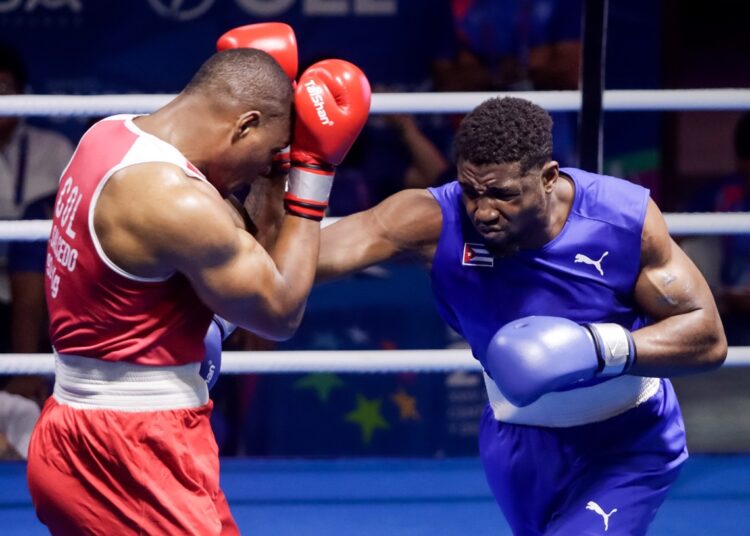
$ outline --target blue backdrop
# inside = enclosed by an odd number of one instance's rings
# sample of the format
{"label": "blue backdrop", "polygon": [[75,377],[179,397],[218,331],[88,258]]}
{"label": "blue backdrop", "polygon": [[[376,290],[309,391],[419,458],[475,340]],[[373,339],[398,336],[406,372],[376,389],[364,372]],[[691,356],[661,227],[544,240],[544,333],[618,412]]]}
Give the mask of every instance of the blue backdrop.
{"label": "blue backdrop", "polygon": [[[239,25],[272,20],[290,23],[297,33],[302,66],[325,56],[351,60],[364,70],[376,91],[431,90],[431,61],[453,55],[454,43],[449,0],[0,0],[0,40],[18,48],[28,66],[30,91],[38,94],[171,93],[180,90],[199,66],[214,50],[216,39],[226,30]],[[263,454],[474,454],[476,429],[484,395],[479,376],[410,374],[362,376],[271,376],[260,378],[223,378],[217,388],[216,431],[227,451]],[[415,268],[391,266],[389,278],[355,278],[315,290],[301,331],[285,348],[291,349],[438,348],[451,342],[433,307],[427,274]],[[659,7],[644,0],[615,4],[610,21],[608,87],[659,87]],[[658,127],[653,116],[635,118],[607,115],[606,149],[616,148],[618,153],[636,155],[620,167],[634,174],[655,169],[647,150],[658,145]],[[369,152],[363,165],[377,197],[398,188],[405,154],[402,146],[377,122],[362,136],[379,149]],[[90,118],[55,120],[55,125],[76,141]]]}
{"label": "blue backdrop", "polygon": [[451,17],[447,1],[419,0],[188,0],[181,2],[166,0],[4,0],[0,5],[0,39],[18,47],[29,64],[31,86],[36,93],[70,93],[172,92],[181,88],[204,59],[213,52],[216,40],[226,30],[239,25],[270,20],[291,23],[297,34],[302,64],[324,56],[347,59],[360,65],[374,84],[403,89],[422,87],[429,81],[429,59],[451,52]]}

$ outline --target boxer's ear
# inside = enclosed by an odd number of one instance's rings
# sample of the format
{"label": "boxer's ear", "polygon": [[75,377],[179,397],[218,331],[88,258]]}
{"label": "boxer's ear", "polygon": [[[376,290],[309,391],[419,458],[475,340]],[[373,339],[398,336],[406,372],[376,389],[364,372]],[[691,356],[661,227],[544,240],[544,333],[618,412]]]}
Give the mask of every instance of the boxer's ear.
{"label": "boxer's ear", "polygon": [[549,161],[542,168],[541,174],[542,186],[546,194],[552,193],[555,184],[559,176],[559,164],[555,161]]}
{"label": "boxer's ear", "polygon": [[252,110],[244,113],[236,118],[233,141],[236,141],[245,137],[250,133],[252,129],[256,128],[260,125],[262,113],[256,110]]}

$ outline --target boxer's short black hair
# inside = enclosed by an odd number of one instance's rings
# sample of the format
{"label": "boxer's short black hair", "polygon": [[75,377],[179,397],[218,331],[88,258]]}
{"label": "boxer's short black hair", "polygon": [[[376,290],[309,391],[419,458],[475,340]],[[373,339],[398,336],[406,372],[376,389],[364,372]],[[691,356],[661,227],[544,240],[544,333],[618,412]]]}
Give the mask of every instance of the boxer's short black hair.
{"label": "boxer's short black hair", "polygon": [[292,87],[288,77],[272,56],[260,50],[254,49],[231,49],[213,54],[199,69],[185,88],[184,93],[200,92],[213,98],[233,100],[247,107],[256,107],[261,108],[265,105],[290,102],[292,94]]}
{"label": "boxer's short black hair", "polygon": [[455,137],[453,155],[456,162],[465,161],[475,165],[519,163],[524,174],[529,170],[543,165],[551,159],[552,151],[552,119],[544,109],[528,100],[512,97],[490,98],[478,106],[464,118]]}

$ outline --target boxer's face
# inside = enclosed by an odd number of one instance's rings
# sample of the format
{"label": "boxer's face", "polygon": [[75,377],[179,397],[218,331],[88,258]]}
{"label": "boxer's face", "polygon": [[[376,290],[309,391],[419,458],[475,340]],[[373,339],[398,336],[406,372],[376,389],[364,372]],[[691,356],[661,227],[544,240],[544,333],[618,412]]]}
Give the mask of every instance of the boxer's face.
{"label": "boxer's face", "polygon": [[242,185],[251,183],[261,175],[266,175],[270,172],[273,155],[288,145],[290,141],[290,118],[288,114],[271,117],[261,115],[250,115],[238,123],[235,138],[228,152],[223,158],[228,169],[223,174],[226,187],[231,191]]}
{"label": "boxer's face", "polygon": [[253,142],[248,150],[248,164],[252,171],[247,175],[254,179],[261,175],[268,175],[271,170],[272,160],[275,155],[290,144],[290,126],[291,124],[289,116],[273,118],[267,121],[263,127],[257,132]]}
{"label": "boxer's face", "polygon": [[461,160],[458,165],[458,179],[463,191],[463,199],[467,214],[476,229],[482,236],[489,250],[496,256],[507,256],[515,254],[520,247],[528,247],[544,229],[546,224],[548,205],[543,174],[546,168],[534,168],[522,174],[520,163],[476,165]]}

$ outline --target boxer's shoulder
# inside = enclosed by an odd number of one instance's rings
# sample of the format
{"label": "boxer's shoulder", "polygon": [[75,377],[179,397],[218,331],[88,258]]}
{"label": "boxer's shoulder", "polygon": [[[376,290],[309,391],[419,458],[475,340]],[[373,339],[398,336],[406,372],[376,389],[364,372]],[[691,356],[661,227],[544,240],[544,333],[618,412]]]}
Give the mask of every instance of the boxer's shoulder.
{"label": "boxer's shoulder", "polygon": [[424,247],[434,247],[438,242],[442,227],[442,212],[439,204],[431,193],[425,189],[407,189],[393,195],[384,201],[373,210],[377,222],[392,239],[408,249],[412,250]]}
{"label": "boxer's shoulder", "polygon": [[233,249],[232,241],[236,236],[235,224],[219,194],[207,183],[188,176],[175,164],[150,162],[130,166],[117,172],[103,189],[94,216],[95,229],[103,248],[114,261],[132,273],[152,277],[156,274],[169,273],[175,270],[174,259],[194,257],[196,249],[219,256]]}

